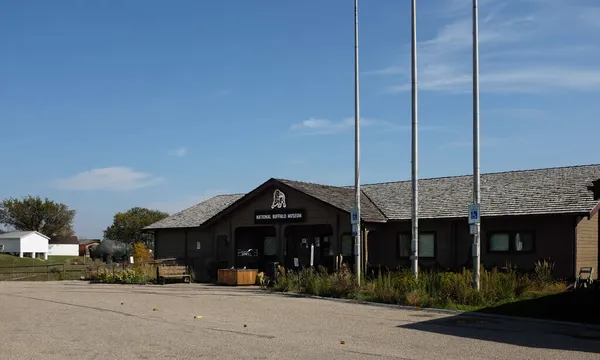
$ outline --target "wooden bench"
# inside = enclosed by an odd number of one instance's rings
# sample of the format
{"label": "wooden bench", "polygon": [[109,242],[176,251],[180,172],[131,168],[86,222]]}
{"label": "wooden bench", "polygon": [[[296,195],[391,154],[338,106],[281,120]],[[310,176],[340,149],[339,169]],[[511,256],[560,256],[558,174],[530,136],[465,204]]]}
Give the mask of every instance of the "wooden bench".
{"label": "wooden bench", "polygon": [[159,265],[157,268],[157,281],[164,285],[166,283],[166,279],[171,278],[181,278],[184,282],[191,283],[191,275],[189,274],[186,266],[171,266]]}

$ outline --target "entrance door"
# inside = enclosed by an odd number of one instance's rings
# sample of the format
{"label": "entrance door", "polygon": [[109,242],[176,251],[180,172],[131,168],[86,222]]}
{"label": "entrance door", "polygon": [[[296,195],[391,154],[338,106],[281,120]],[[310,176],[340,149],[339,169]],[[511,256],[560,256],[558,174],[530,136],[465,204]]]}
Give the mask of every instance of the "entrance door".
{"label": "entrance door", "polygon": [[294,258],[298,258],[300,268],[310,266],[311,254],[311,246],[314,246],[314,251],[313,266],[316,267],[322,265],[331,270],[334,264],[334,255],[336,251],[335,241],[332,236],[332,230],[330,225],[305,225],[303,226],[291,226],[287,227],[285,232],[287,248],[285,263],[286,268],[294,269]]}
{"label": "entrance door", "polygon": [[297,258],[300,267],[305,267],[310,266],[310,247],[312,243],[311,236],[312,238],[311,228],[308,226],[291,226],[286,229],[286,241],[287,249],[285,263],[286,268],[294,269],[294,259]]}

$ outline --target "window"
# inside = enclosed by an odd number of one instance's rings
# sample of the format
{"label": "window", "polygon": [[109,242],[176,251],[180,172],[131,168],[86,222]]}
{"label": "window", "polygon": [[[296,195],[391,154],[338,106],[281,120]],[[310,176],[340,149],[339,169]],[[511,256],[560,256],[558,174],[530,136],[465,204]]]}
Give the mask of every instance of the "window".
{"label": "window", "polygon": [[264,256],[276,256],[278,251],[278,247],[277,238],[275,237],[265,237],[264,240],[264,248],[263,252]]}
{"label": "window", "polygon": [[354,239],[352,235],[346,234],[348,235],[342,235],[342,255],[345,256],[352,256],[354,255],[353,248],[354,243]]}
{"label": "window", "polygon": [[509,251],[510,247],[510,235],[506,233],[497,233],[499,234],[494,234],[490,236],[489,250],[492,251],[505,252]]}
{"label": "window", "polygon": [[519,253],[532,252],[534,249],[534,237],[532,232],[499,232],[497,233],[492,233],[488,239],[488,252],[510,252]]}
{"label": "window", "polygon": [[[418,252],[418,256],[421,258],[435,258],[435,251],[436,237],[435,233],[431,232],[425,232],[419,233]],[[400,233],[398,236],[398,256],[401,258],[406,258],[410,257],[411,251],[412,233]]]}
{"label": "window", "polygon": [[323,256],[333,256],[337,255],[337,251],[336,253],[337,248],[336,243],[331,235],[326,236],[322,237],[321,242],[322,252]]}

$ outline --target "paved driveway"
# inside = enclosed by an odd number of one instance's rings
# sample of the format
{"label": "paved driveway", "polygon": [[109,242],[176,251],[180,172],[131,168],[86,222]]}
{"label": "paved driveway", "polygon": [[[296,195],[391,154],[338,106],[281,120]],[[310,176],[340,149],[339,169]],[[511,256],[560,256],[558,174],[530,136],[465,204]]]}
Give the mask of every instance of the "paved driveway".
{"label": "paved driveway", "polygon": [[0,282],[0,359],[198,359],[437,359],[552,359],[600,359],[600,331],[589,328],[553,325],[537,322],[489,319],[434,314],[421,311],[401,310],[327,300],[319,300],[264,293],[254,288],[226,288],[207,285],[176,284],[163,286],[92,285],[81,282],[28,283],[18,282]]}

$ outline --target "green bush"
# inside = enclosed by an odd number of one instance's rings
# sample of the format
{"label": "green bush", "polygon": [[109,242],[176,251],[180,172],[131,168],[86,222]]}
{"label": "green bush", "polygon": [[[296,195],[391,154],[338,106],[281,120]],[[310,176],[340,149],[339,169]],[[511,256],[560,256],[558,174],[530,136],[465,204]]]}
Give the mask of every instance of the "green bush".
{"label": "green bush", "polygon": [[463,269],[459,272],[444,272],[422,271],[416,279],[410,270],[403,270],[384,273],[380,270],[375,278],[361,280],[361,287],[357,288],[355,277],[346,265],[330,275],[325,268],[319,267],[316,271],[312,268],[304,269],[298,272],[288,271],[280,266],[273,287],[276,291],[304,293],[314,295],[348,298],[359,298],[369,301],[427,307],[453,308],[458,307],[484,307],[527,298],[531,298],[559,292],[566,288],[564,283],[555,281],[552,277],[553,264],[543,261],[534,264],[534,275],[520,275],[509,266],[505,272],[501,272],[496,269],[488,270],[482,269],[480,276],[480,292],[473,288],[473,274],[471,270]]}
{"label": "green bush", "polygon": [[553,275],[555,263],[547,260],[539,260],[534,263],[534,272],[535,280],[539,283],[549,283],[553,282]]}
{"label": "green bush", "polygon": [[96,282],[105,283],[127,284],[142,283],[146,283],[151,281],[155,278],[150,270],[145,267],[139,267],[139,266],[132,269],[114,269],[101,268],[96,271],[91,273],[88,280]]}

